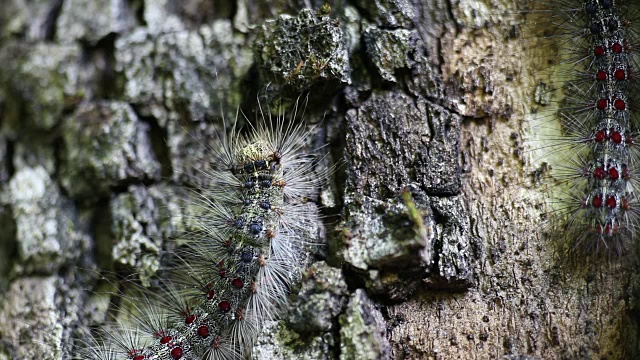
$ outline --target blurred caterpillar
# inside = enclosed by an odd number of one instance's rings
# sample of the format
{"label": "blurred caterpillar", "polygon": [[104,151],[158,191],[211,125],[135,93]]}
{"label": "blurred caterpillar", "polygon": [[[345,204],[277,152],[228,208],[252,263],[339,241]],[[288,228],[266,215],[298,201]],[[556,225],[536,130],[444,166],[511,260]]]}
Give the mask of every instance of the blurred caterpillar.
{"label": "blurred caterpillar", "polygon": [[568,67],[564,88],[566,97],[558,112],[563,133],[560,137],[552,139],[555,154],[559,155],[557,174],[567,188],[557,201],[563,205],[556,210],[563,223],[560,228],[563,238],[567,239],[571,250],[588,255],[603,256],[620,255],[628,250],[637,230],[638,218],[637,205],[637,151],[635,142],[638,132],[638,120],[634,109],[637,93],[637,82],[632,75],[637,63],[633,51],[637,36],[632,26],[630,4],[612,0],[582,0],[557,2],[546,13],[553,26],[543,26],[547,37],[557,40],[560,62]]}

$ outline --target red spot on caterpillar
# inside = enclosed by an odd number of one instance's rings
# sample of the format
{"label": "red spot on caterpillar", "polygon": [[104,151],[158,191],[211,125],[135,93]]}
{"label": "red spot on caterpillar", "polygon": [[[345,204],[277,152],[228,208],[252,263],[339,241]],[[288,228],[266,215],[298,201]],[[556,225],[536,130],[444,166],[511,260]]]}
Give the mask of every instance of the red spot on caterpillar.
{"label": "red spot on caterpillar", "polygon": [[211,346],[211,348],[218,349],[220,346],[220,340],[221,340],[220,336],[218,336],[212,341]]}
{"label": "red spot on caterpillar", "polygon": [[594,137],[596,142],[600,143],[604,142],[605,138],[605,134],[604,130],[599,130]]}
{"label": "red spot on caterpillar", "polygon": [[236,278],[231,281],[231,285],[239,289],[243,288],[244,284],[241,278]]}
{"label": "red spot on caterpillar", "polygon": [[164,336],[160,339],[160,343],[162,344],[166,344],[168,343],[173,339],[172,336],[167,336],[169,335],[165,336]]}
{"label": "red spot on caterpillar", "polygon": [[205,338],[209,336],[209,330],[208,326],[204,325],[201,325],[196,331],[197,335],[202,338]]}
{"label": "red spot on caterpillar", "polygon": [[616,207],[617,203],[615,197],[612,196],[608,196],[605,202],[607,207],[611,209],[613,209]]}
{"label": "red spot on caterpillar", "polygon": [[[620,43],[616,42],[611,46],[611,50],[615,53],[618,54],[622,53],[623,47]],[[604,49],[603,50],[604,52]]]}
{"label": "red spot on caterpillar", "polygon": [[617,143],[615,144],[620,144],[622,141],[622,135],[617,131],[613,131],[610,136],[612,142]]}
{"label": "red spot on caterpillar", "polygon": [[605,71],[601,70],[596,73],[596,80],[599,81],[605,81],[607,79],[607,75]]}
{"label": "red spot on caterpillar", "polygon": [[593,172],[593,177],[596,179],[600,180],[604,178],[604,171],[602,167],[597,167]]}
{"label": "red spot on caterpillar", "polygon": [[608,104],[608,100],[606,99],[599,99],[596,103],[596,107],[600,110],[604,110],[607,108]]}
{"label": "red spot on caterpillar", "polygon": [[616,99],[614,102],[614,107],[618,110],[620,111],[625,110],[626,106],[625,102],[624,101],[620,99]]}
{"label": "red spot on caterpillar", "polygon": [[617,69],[614,73],[614,78],[619,81],[622,81],[626,79],[626,75],[623,69]]}
{"label": "red spot on caterpillar", "polygon": [[629,207],[629,202],[626,198],[622,198],[621,201],[621,209],[625,211],[629,210],[630,206]]}
{"label": "red spot on caterpillar", "polygon": [[239,320],[243,320],[244,318],[244,309],[240,307],[238,307],[238,309],[236,311],[236,318]]}
{"label": "red spot on caterpillar", "polygon": [[226,269],[221,269],[219,272],[219,276],[223,278],[226,276]]}
{"label": "red spot on caterpillar", "polygon": [[127,351],[127,355],[131,357],[131,360],[145,360],[145,356],[139,354],[143,351],[136,349],[132,350]]}
{"label": "red spot on caterpillar", "polygon": [[593,231],[594,231],[599,234],[602,234],[602,229],[601,225],[598,224]]}
{"label": "red spot on caterpillar", "polygon": [[212,300],[213,299],[215,295],[215,291],[214,290],[210,290],[207,295],[208,300]]}
{"label": "red spot on caterpillar", "polygon": [[600,56],[604,55],[605,51],[604,47],[602,46],[596,46],[594,50],[594,55],[596,56]]}
{"label": "red spot on caterpillar", "polygon": [[195,320],[196,319],[196,315],[192,314],[190,315],[188,315],[185,319],[185,323],[188,325],[192,324]]}
{"label": "red spot on caterpillar", "polygon": [[611,167],[608,171],[609,178],[613,181],[618,180],[619,178],[619,172],[613,167]]}
{"label": "red spot on caterpillar", "polygon": [[592,206],[596,208],[600,208],[602,206],[603,200],[601,195],[597,195],[596,197],[595,195],[592,201]]}
{"label": "red spot on caterpillar", "polygon": [[218,304],[219,309],[223,312],[229,312],[231,309],[231,303],[225,299]]}
{"label": "red spot on caterpillar", "polygon": [[171,357],[175,360],[177,360],[181,358],[183,354],[183,352],[182,348],[178,347],[176,347],[172,349],[170,353]]}

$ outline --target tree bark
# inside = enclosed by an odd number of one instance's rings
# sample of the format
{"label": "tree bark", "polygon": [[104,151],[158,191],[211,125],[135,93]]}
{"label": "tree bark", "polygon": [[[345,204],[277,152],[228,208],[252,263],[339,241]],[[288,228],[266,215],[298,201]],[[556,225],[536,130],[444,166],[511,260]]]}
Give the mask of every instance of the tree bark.
{"label": "tree bark", "polygon": [[186,227],[185,184],[199,180],[197,169],[207,164],[209,146],[216,146],[214,133],[242,107],[252,120],[257,95],[291,104],[299,94],[309,93],[305,121],[321,125],[308,146],[329,153],[318,162],[320,167],[336,167],[317,201],[326,219],[316,229],[326,246],[310,249],[311,264],[292,296],[289,313],[265,327],[251,356],[255,359],[383,359],[592,358],[625,359],[638,357],[636,254],[602,264],[569,265],[546,223],[550,195],[543,146],[530,140],[537,139],[541,114],[553,114],[553,109],[534,95],[554,74],[538,71],[552,55],[521,27],[520,4],[505,2],[490,6],[481,1],[361,0],[337,1],[327,6],[317,1],[207,1],[5,0],[0,15],[0,215],[0,359],[67,359],[86,335],[84,329],[104,322],[119,285],[98,275],[113,272],[122,277],[133,273],[143,285],[152,284],[173,241]]}

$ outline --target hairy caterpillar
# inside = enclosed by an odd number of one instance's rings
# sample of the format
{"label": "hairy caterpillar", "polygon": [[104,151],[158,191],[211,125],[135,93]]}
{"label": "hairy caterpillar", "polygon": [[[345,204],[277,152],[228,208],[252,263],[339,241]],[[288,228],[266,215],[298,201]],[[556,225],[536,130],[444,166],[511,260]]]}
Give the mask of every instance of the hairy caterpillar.
{"label": "hairy caterpillar", "polygon": [[[220,147],[211,149],[211,170],[203,170],[208,183],[200,186],[193,201],[200,210],[193,220],[200,230],[186,234],[181,240],[187,244],[176,252],[179,262],[155,294],[149,294],[137,299],[126,299],[135,309],[133,316],[137,320],[136,329],[118,328],[108,329],[105,344],[85,348],[78,358],[99,360],[110,359],[241,359],[251,348],[265,320],[273,319],[286,304],[289,286],[298,276],[308,229],[313,227],[318,215],[314,205],[305,203],[316,192],[324,176],[314,171],[313,159],[301,152],[312,130],[305,130],[303,123],[295,125],[280,115],[275,119],[263,116],[247,136],[240,134],[234,125],[229,134],[223,134],[218,138]],[[296,119],[297,102],[291,119]]]}
{"label": "hairy caterpillar", "polygon": [[[156,289],[139,291],[139,297],[125,292],[125,297],[115,296],[115,305],[124,309],[118,316],[118,322],[100,332],[105,342],[83,334],[78,341],[87,343],[80,351],[69,343],[62,354],[36,351],[30,342],[37,344],[41,337],[59,342],[60,333],[41,329],[22,317],[9,318],[9,323],[21,329],[28,339],[14,354],[17,358],[30,358],[26,354],[35,354],[35,358],[129,359],[141,356],[166,356],[170,358],[240,358],[248,353],[265,320],[276,318],[286,304],[289,287],[298,277],[300,269],[304,268],[306,244],[313,243],[318,235],[318,216],[316,206],[307,199],[313,198],[324,177],[324,172],[316,169],[314,157],[306,153],[313,129],[306,130],[305,124],[296,122],[297,105],[290,120],[281,115],[273,119],[265,113],[245,135],[234,127],[219,135],[208,153],[209,168],[201,163],[200,174],[207,182],[199,182],[191,198],[191,211],[184,210],[192,230],[177,240],[185,245],[172,251],[177,259],[172,267],[162,273],[163,277]],[[204,349],[191,339],[169,349],[147,348],[172,338],[178,339],[188,321],[201,343],[206,340],[215,347]],[[88,318],[92,315],[80,312],[75,316]],[[211,314],[202,309],[216,312]]]}
{"label": "hairy caterpillar", "polygon": [[[216,114],[218,108],[235,109],[245,94],[259,92],[260,83],[253,78],[261,66],[252,55],[251,46],[259,35],[262,19],[274,17],[281,19],[268,27],[284,27],[284,38],[260,36],[265,47],[282,40],[290,44],[271,55],[257,56],[263,61],[282,58],[288,50],[299,57],[289,61],[300,71],[302,61],[317,62],[318,75],[308,75],[312,83],[332,75],[322,72],[325,66],[335,70],[329,62],[342,46],[341,29],[325,14],[305,9],[298,18],[284,14],[301,9],[303,5],[276,7],[249,19],[244,7],[238,9],[237,19],[205,19],[194,28],[173,13],[174,8],[151,5],[142,9],[136,31],[116,31],[98,46],[107,50],[106,75],[86,80],[106,81],[95,85],[119,93],[112,98],[91,92],[66,108],[66,114],[49,137],[55,139],[60,158],[43,172],[32,163],[6,167],[13,184],[20,182],[31,173],[21,168],[33,166],[45,181],[35,182],[43,197],[60,187],[84,214],[76,229],[61,222],[57,228],[88,235],[68,248],[83,255],[65,257],[56,262],[32,261],[46,270],[36,273],[28,269],[14,277],[56,274],[62,266],[65,273],[85,279],[72,284],[83,290],[78,300],[83,309],[60,307],[60,317],[51,319],[49,328],[60,327],[63,315],[83,320],[63,324],[63,334],[30,324],[28,311],[7,301],[0,311],[0,357],[57,358],[61,349],[63,357],[117,357],[143,347],[148,339],[142,334],[161,335],[174,325],[172,310],[199,307],[191,301],[203,287],[216,296],[214,310],[234,319],[245,318],[244,322],[219,334],[218,357],[233,357],[246,355],[265,319],[275,318],[284,305],[289,286],[303,267],[303,245],[316,242],[321,226],[313,200],[324,173],[307,152],[323,141],[292,119],[263,117],[253,122],[255,129],[243,132],[233,128],[215,138],[220,124],[195,120],[201,116]],[[246,222],[244,232],[261,237],[265,244],[241,240],[257,249],[252,262],[242,268],[237,265],[245,253],[238,249],[233,258],[219,238],[230,234],[222,228],[232,224],[238,232],[239,222]],[[146,289],[139,298],[129,294],[139,289],[128,281],[106,283],[83,270],[97,265],[107,273],[114,269],[118,276],[134,272],[143,284],[156,282],[169,295],[163,300]],[[284,161],[276,174],[258,162],[254,177],[241,173],[242,167],[224,168],[227,161],[257,157],[266,146],[274,149],[271,158],[260,161]],[[83,353],[71,355],[78,342],[94,342],[82,330],[103,322],[104,313],[124,318],[122,326],[106,327],[105,345],[90,344]],[[175,219],[197,229],[175,243],[166,240],[175,236],[173,224],[164,225]],[[247,184],[253,183],[255,189],[285,189],[279,194],[264,194],[249,200]],[[224,88],[225,96],[217,101],[210,96],[215,70],[220,68],[222,76],[215,75],[215,85]],[[21,299],[22,282],[13,280],[8,298]],[[183,164],[204,154],[209,158],[192,170]],[[202,145],[184,133],[181,125],[203,135]],[[198,187],[188,205],[181,196],[185,187]],[[257,276],[266,278],[261,290],[253,296],[252,282]],[[182,357],[201,356],[203,351],[184,348]],[[291,44],[288,32],[300,32],[314,38],[301,37]],[[0,202],[17,208],[13,197],[6,201],[3,185]],[[30,237],[20,235],[16,241],[9,227],[9,246]],[[0,215],[0,222],[22,215],[10,211]],[[29,329],[47,340],[22,336]],[[0,92],[0,112],[4,115],[4,85]],[[40,300],[34,295],[34,303],[54,303],[55,298]],[[236,25],[251,24],[252,31],[238,30]],[[114,75],[124,88],[110,87]],[[46,207],[34,200],[29,205],[37,210]],[[65,24],[60,23],[58,35],[64,40]],[[36,223],[21,221],[19,231]],[[152,277],[160,266],[162,281]],[[11,141],[9,153],[4,158],[15,158]],[[159,262],[167,253],[176,260]],[[196,292],[185,283],[202,285]],[[75,9],[65,4],[65,17]],[[300,54],[300,44],[313,44]],[[71,61],[53,66],[74,67]],[[93,315],[94,300],[102,303]],[[196,245],[208,238],[210,247]],[[131,311],[114,311],[121,304]],[[162,23],[155,27],[155,17],[162,17]],[[27,183],[19,192],[31,192]],[[185,323],[184,315],[176,315],[180,323]],[[216,256],[215,264],[202,265]],[[2,137],[7,123],[2,119]],[[317,57],[318,48],[327,55]],[[236,189],[236,185],[245,187],[244,193]],[[283,72],[291,69],[282,62]],[[33,310],[36,317],[45,312]],[[250,268],[258,262],[265,266]],[[112,299],[113,305],[102,305]]]}
{"label": "hairy caterpillar", "polygon": [[[637,66],[637,6],[631,2],[613,1],[566,0],[557,2],[523,1],[513,17],[501,15],[502,26],[510,27],[509,36],[519,40],[517,46],[506,46],[495,49],[492,57],[509,54],[517,64],[506,68],[511,62],[501,62],[503,68],[493,73],[492,78],[486,79],[485,90],[491,95],[500,92],[498,75],[504,75],[508,81],[519,81],[526,94],[526,98],[534,101],[533,107],[524,111],[523,117],[531,127],[531,134],[524,134],[538,168],[533,174],[546,173],[549,168],[555,183],[547,202],[550,209],[547,220],[553,238],[560,240],[561,251],[599,256],[619,255],[628,250],[637,227],[637,198],[636,194],[637,152],[634,142],[639,123],[635,113],[637,86],[634,70]],[[506,97],[506,103],[491,103],[491,113],[513,118],[514,104]],[[517,68],[520,62],[529,64],[533,69]],[[519,61],[524,55],[528,61]]]}
{"label": "hairy caterpillar", "polygon": [[546,30],[545,37],[558,45],[557,65],[561,67],[552,77],[560,81],[550,86],[564,89],[564,97],[556,114],[560,121],[561,135],[549,139],[551,152],[546,154],[556,158],[551,162],[561,186],[556,192],[554,203],[554,224],[570,250],[584,255],[607,256],[623,254],[632,242],[637,228],[637,155],[635,141],[638,131],[638,120],[634,110],[637,84],[633,75],[637,62],[634,54],[636,34],[630,22],[631,12],[622,2],[609,0],[562,1],[537,15],[548,16],[537,25]]}

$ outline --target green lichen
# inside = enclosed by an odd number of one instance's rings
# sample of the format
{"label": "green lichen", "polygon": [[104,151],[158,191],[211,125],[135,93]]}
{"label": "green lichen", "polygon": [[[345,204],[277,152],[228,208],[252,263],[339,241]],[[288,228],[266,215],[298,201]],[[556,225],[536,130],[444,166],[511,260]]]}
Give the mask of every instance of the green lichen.
{"label": "green lichen", "polygon": [[373,305],[362,289],[358,289],[353,295],[347,306],[347,311],[339,317],[340,327],[340,360],[383,360],[390,359],[390,349],[388,341],[386,337],[385,324],[381,314]]}
{"label": "green lichen", "polygon": [[107,195],[112,188],[132,180],[157,179],[160,175],[160,165],[157,161],[153,152],[148,134],[148,125],[140,121],[130,106],[120,102],[101,102],[87,105],[78,109],[64,124],[64,151],[61,169],[61,183],[72,196],[86,201]]}
{"label": "green lichen", "polygon": [[410,44],[411,31],[403,29],[389,30],[370,27],[364,31],[364,37],[368,56],[375,66],[379,74],[384,80],[396,82],[397,80],[394,74],[397,69],[408,68],[411,61],[408,57],[409,52],[412,48]]}

